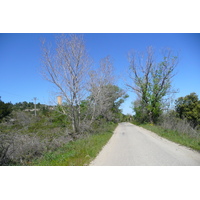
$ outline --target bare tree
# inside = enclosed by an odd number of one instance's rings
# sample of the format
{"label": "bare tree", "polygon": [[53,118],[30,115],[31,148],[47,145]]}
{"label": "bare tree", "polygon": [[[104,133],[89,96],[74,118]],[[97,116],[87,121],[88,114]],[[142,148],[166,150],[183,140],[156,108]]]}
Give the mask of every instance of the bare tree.
{"label": "bare tree", "polygon": [[114,84],[114,69],[111,57],[110,56],[104,57],[106,58],[101,59],[99,68],[90,72],[90,77],[89,90],[91,94],[89,99],[90,103],[91,113],[91,123],[95,120],[97,116],[99,116],[102,112],[106,111],[110,103],[110,99],[111,97],[107,95],[108,93],[108,88],[106,88],[106,86]]}
{"label": "bare tree", "polygon": [[101,59],[100,64],[98,69],[90,73],[90,82],[89,87],[90,95],[89,100],[90,104],[91,124],[98,116],[102,116],[108,120],[113,120],[113,116],[114,112],[118,112],[117,111],[122,102],[123,103],[125,98],[127,98],[127,96],[124,91],[117,86],[115,84],[114,68],[112,58],[109,56],[104,57],[106,58]]}
{"label": "bare tree", "polygon": [[63,34],[57,38],[56,45],[56,50],[52,49],[47,46],[45,42],[43,42],[43,69],[42,71],[44,78],[52,83],[58,88],[59,94],[63,97],[67,104],[67,106],[61,108],[63,112],[71,119],[73,131],[79,134],[80,130],[80,105],[82,100],[84,100],[87,94],[87,89],[86,87],[88,79],[88,76],[91,64],[91,60],[88,55],[85,46],[84,42],[83,37],[75,34],[72,34],[67,37]]}
{"label": "bare tree", "polygon": [[113,105],[113,101],[124,94],[121,90],[116,89],[116,87],[111,87],[114,83],[114,69],[112,60],[110,56],[103,58],[100,62],[99,68],[91,70],[92,69],[91,64],[92,62],[88,55],[84,44],[83,37],[73,34],[68,37],[64,35],[57,38],[56,46],[56,50],[49,48],[43,41],[43,76],[57,87],[59,93],[63,98],[66,103],[62,106],[59,105],[59,109],[71,119],[73,131],[75,133],[79,133],[84,132],[85,129],[89,128],[96,118],[103,113],[109,115],[109,108]]}
{"label": "bare tree", "polygon": [[168,98],[164,99],[169,95],[175,92],[172,88],[171,82],[174,75],[174,71],[178,61],[177,57],[173,55],[171,50],[167,49],[163,52],[162,56],[163,56],[162,61],[157,63],[155,60],[154,52],[152,47],[148,47],[146,55],[144,54],[138,54],[132,51],[128,54],[128,58],[130,66],[130,77],[132,81],[132,84],[128,84],[126,85],[138,95],[139,103],[137,102],[136,114],[140,112],[140,115],[143,115],[143,119],[148,118],[150,123],[156,122],[162,111],[162,107]]}

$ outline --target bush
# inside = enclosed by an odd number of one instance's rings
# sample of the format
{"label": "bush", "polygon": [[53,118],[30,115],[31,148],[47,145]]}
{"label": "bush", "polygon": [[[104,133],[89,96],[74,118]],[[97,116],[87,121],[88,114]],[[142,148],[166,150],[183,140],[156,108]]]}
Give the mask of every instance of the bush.
{"label": "bush", "polygon": [[0,163],[1,167],[3,165],[7,165],[10,161],[10,154],[11,152],[9,150],[10,148],[13,144],[13,137],[11,135],[5,134],[0,134]]}
{"label": "bush", "polygon": [[163,116],[161,121],[159,125],[166,130],[172,130],[177,132],[181,134],[181,133],[186,134],[192,137],[200,137],[200,133],[195,129],[194,130],[187,121],[186,119],[180,119],[176,117],[172,114],[167,114]]}
{"label": "bush", "polygon": [[0,123],[2,119],[9,115],[12,111],[12,104],[10,103],[5,103],[1,100],[1,96],[0,99]]}
{"label": "bush", "polygon": [[49,137],[48,135],[42,139],[41,138],[41,137],[36,134],[29,134],[24,135],[20,133],[14,133],[10,134],[0,134],[0,165],[25,165],[29,162],[41,156],[46,152],[50,152],[56,150],[57,148],[62,146],[72,140],[70,136],[58,135],[57,137],[53,136],[54,137]]}
{"label": "bush", "polygon": [[62,127],[56,126],[50,121],[48,117],[38,115],[37,117],[28,112],[22,111],[13,111],[12,115],[10,120],[0,123],[0,165],[25,165],[35,159],[41,156],[46,152],[53,151],[72,140],[72,136],[68,134],[68,131],[66,127]]}
{"label": "bush", "polygon": [[7,118],[0,123],[0,165],[31,165],[36,159],[41,158],[47,153],[52,153],[64,145],[71,141],[79,139],[87,138],[91,134],[101,133],[106,131],[108,127],[114,124],[106,122],[106,119],[102,119],[96,120],[92,125],[89,121],[82,124],[82,130],[81,134],[72,134],[71,126],[66,116],[59,113],[55,111],[48,112],[48,115],[38,112],[37,116],[30,112],[26,111],[14,110]]}

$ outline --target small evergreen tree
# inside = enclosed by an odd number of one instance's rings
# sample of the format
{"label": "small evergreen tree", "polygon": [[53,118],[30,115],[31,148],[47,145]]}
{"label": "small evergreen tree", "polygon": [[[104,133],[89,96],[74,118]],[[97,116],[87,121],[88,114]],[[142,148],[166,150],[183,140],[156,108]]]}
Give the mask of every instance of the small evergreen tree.
{"label": "small evergreen tree", "polygon": [[1,122],[3,118],[9,115],[12,111],[12,104],[10,103],[5,103],[1,100],[1,96],[0,99],[0,122]]}

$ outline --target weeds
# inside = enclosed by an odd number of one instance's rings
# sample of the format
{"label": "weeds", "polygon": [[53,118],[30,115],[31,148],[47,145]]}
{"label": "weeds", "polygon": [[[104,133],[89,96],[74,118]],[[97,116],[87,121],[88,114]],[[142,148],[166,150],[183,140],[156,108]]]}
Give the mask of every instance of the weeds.
{"label": "weeds", "polygon": [[[43,115],[39,115],[36,117],[26,112],[21,111],[17,112],[13,112],[12,116],[0,123],[0,165],[32,165],[33,160],[43,159],[47,161],[40,161],[46,165],[83,165],[97,154],[96,153],[105,143],[109,138],[112,133],[112,127],[117,125],[112,123],[107,123],[103,121],[99,122],[98,127],[94,124],[90,131],[77,135],[78,134],[71,134],[70,127],[67,127],[67,123],[56,116],[52,115],[47,117]],[[42,165],[39,161],[40,165]]]}
{"label": "weeds", "polygon": [[101,150],[104,145],[105,145],[112,135],[113,132],[116,127],[116,124],[107,124],[107,126],[104,126],[104,132],[102,132],[97,134],[89,135],[85,138],[80,139],[75,141],[72,141],[60,148],[55,151],[56,152],[47,153],[41,158],[37,160],[36,160],[30,165],[49,166],[79,166],[88,165],[97,155]]}
{"label": "weeds", "polygon": [[151,131],[156,133],[161,136],[179,144],[184,145],[188,147],[192,148],[196,150],[200,150],[200,131],[196,129],[192,128],[192,127],[186,119],[181,119],[176,117],[176,115],[172,112],[168,112],[170,113],[165,114],[160,118],[160,122],[156,125],[150,124],[139,124],[134,122],[134,124],[135,124]]}
{"label": "weeds", "polygon": [[41,157],[44,153],[53,151],[62,146],[73,139],[68,133],[67,129],[64,127],[58,127],[51,123],[47,117],[41,116],[34,117],[30,113],[19,111],[17,112],[13,112],[11,119],[7,119],[0,123],[0,165],[26,165],[34,159]]}
{"label": "weeds", "polygon": [[189,137],[200,138],[200,133],[189,124],[186,119],[182,119],[176,118],[176,117],[172,115],[167,115],[169,116],[164,116],[162,120],[159,125],[166,130],[171,130],[177,132],[181,134],[185,134],[189,136]]}
{"label": "weeds", "polygon": [[189,147],[193,149],[198,150],[200,151],[200,138],[198,134],[196,138],[194,135],[193,135],[186,133],[179,132],[176,130],[172,130],[161,127],[163,126],[158,126],[154,125],[154,126],[147,124],[141,124],[143,125],[138,125],[140,126],[155,133],[156,133],[161,136],[172,141],[185,146]]}

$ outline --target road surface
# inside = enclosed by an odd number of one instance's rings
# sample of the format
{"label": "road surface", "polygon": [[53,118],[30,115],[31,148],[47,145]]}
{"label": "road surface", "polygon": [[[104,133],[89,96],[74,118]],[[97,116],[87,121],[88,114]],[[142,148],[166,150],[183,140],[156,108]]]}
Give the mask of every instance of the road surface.
{"label": "road surface", "polygon": [[89,164],[92,166],[196,166],[194,165],[200,166],[200,153],[183,146],[177,144],[167,140],[159,136],[154,133],[140,127],[134,125],[130,123],[125,122],[119,124],[115,130],[113,135],[109,141],[104,147],[97,157]]}

